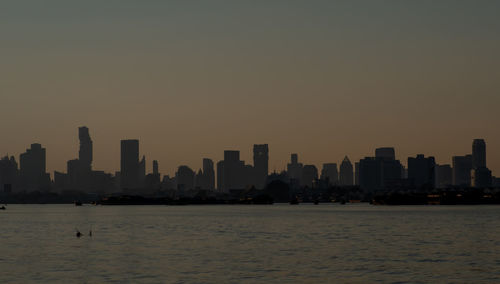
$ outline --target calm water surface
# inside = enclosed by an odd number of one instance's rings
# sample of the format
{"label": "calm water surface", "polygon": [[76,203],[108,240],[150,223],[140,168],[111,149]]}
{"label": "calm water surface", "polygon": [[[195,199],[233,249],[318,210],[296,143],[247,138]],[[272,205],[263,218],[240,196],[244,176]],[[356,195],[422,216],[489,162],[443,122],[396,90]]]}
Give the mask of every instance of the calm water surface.
{"label": "calm water surface", "polygon": [[[128,283],[396,283],[500,283],[500,206],[408,206],[386,207],[361,204],[351,205],[303,205],[293,206],[284,204],[267,206],[90,206],[76,207],[72,205],[8,205],[6,211],[0,211],[0,283],[101,283],[105,282]],[[75,238],[75,227],[86,235],[81,238]],[[93,237],[86,236],[91,227]]]}

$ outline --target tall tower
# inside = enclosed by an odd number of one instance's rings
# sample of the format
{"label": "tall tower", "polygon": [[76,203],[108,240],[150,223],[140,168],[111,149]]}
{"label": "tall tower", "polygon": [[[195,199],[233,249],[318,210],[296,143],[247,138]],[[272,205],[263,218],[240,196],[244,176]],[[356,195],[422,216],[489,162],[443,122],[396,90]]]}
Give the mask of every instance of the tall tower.
{"label": "tall tower", "polygon": [[347,156],[346,155],[340,166],[339,181],[340,185],[347,186],[352,186],[353,184],[353,168],[352,164]]}
{"label": "tall tower", "polygon": [[472,168],[475,169],[486,167],[486,145],[484,140],[482,139],[475,139],[473,140],[472,151]]}
{"label": "tall tower", "polygon": [[79,155],[79,160],[83,168],[90,170],[91,168],[93,157],[93,146],[92,141],[89,134],[89,130],[87,127],[83,126],[79,128],[79,138],[80,142]]}
{"label": "tall tower", "polygon": [[203,173],[206,189],[210,190],[214,190],[215,186],[215,177],[214,164],[212,160],[204,157],[203,162]]}
{"label": "tall tower", "polygon": [[262,189],[266,186],[266,182],[268,174],[268,162],[269,158],[268,153],[269,153],[268,144],[262,144],[260,145],[256,144],[253,148],[253,154],[255,180],[255,184],[256,188]]}
{"label": "tall tower", "polygon": [[140,172],[139,163],[139,140],[121,140],[121,171],[120,169],[121,187],[123,189],[133,189],[139,187],[139,176]]}

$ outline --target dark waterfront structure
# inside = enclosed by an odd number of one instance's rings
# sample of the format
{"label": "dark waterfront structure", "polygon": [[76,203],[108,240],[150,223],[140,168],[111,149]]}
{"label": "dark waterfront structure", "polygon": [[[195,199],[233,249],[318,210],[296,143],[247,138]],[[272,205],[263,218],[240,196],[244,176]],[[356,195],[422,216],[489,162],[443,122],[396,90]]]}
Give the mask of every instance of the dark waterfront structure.
{"label": "dark waterfront structure", "polygon": [[435,186],[437,188],[448,188],[452,186],[453,182],[453,170],[451,166],[449,165],[436,165],[435,168],[435,181],[436,179]]}
{"label": "dark waterfront structure", "polygon": [[291,158],[290,163],[287,164],[287,172],[290,179],[290,183],[293,188],[300,187],[301,183],[303,164],[298,162],[298,154],[294,153],[292,155],[291,153]]}
{"label": "dark waterfront structure", "polygon": [[141,167],[139,161],[139,140],[121,140],[121,151],[120,186],[123,190],[127,189],[128,190],[137,189],[141,186],[140,181]]}
{"label": "dark waterfront structure", "polygon": [[[224,150],[224,159],[218,162],[215,169],[212,159],[203,158],[202,166],[197,172],[186,165],[179,166],[173,176],[160,174],[158,160],[153,160],[151,173],[146,174],[146,157],[139,158],[139,140],[121,140],[120,170],[114,174],[93,170],[93,142],[86,126],[78,127],[79,147],[78,158],[67,161],[67,174],[55,171],[53,182],[46,172],[46,150],[38,143],[32,144],[30,149],[20,155],[20,169],[14,157],[6,156],[0,160],[0,197],[10,196],[8,200],[15,202],[22,200],[37,200],[58,202],[83,198],[88,201],[90,197],[113,195],[137,195],[152,198],[160,197],[175,200],[186,198],[197,204],[208,204],[220,202],[224,204],[256,204],[263,200],[267,203],[273,200],[281,202],[295,201],[306,202],[321,202],[358,200],[369,201],[376,196],[386,196],[376,202],[394,202],[399,193],[407,204],[423,202],[465,203],[469,201],[454,201],[446,195],[449,190],[465,194],[476,204],[492,202],[499,194],[499,181],[486,166],[486,151],[484,139],[474,139],[471,155],[453,157],[453,165],[436,165],[434,157],[426,157],[422,154],[408,158],[407,170],[396,158],[396,150],[392,147],[376,148],[374,157],[366,157],[355,163],[355,177],[352,163],[346,155],[338,169],[337,163],[323,163],[320,177],[316,165],[299,163],[298,154],[293,153],[285,170],[268,174],[269,156],[269,144],[254,144],[253,149],[253,165],[246,164],[240,158],[240,151]],[[437,192],[441,192],[447,201],[436,201],[433,195]],[[44,194],[42,198],[27,196],[31,193]],[[483,197],[474,195],[484,191]],[[61,198],[52,196],[50,194],[60,194]],[[396,197],[393,201],[386,199]]]}
{"label": "dark waterfront structure", "polygon": [[461,187],[467,187],[471,186],[471,181],[472,159],[472,155],[467,155],[465,156],[455,156],[452,158],[453,166],[453,185]]}
{"label": "dark waterfront structure", "polygon": [[485,168],[487,167],[486,162],[486,144],[484,140],[482,139],[474,139],[472,147],[472,168],[474,169],[481,168]]}
{"label": "dark waterfront structure", "polygon": [[431,189],[435,187],[435,161],[434,157],[426,157],[422,154],[418,154],[415,158],[408,158],[408,178],[414,185],[418,189]]}
{"label": "dark waterfront structure", "polygon": [[245,182],[247,179],[245,176],[245,167],[244,162],[240,160],[240,152],[232,150],[225,150],[224,153],[224,160],[218,164],[218,169],[223,173],[220,175],[221,181],[219,190],[225,192],[234,189],[243,189],[245,186]]}
{"label": "dark waterfront structure", "polygon": [[382,160],[374,157],[366,157],[360,160],[359,165],[359,184],[360,188],[366,191],[370,192],[377,191],[382,189]]}
{"label": "dark waterfront structure", "polygon": [[50,186],[50,175],[46,171],[46,149],[42,148],[41,144],[35,143],[31,144],[31,148],[27,149],[26,152],[20,155],[20,176],[22,187],[23,189],[28,191],[41,190],[48,190]]}
{"label": "dark waterfront structure", "polygon": [[353,184],[353,168],[352,164],[347,156],[345,156],[340,166],[339,179],[339,184],[343,186],[352,186]]}
{"label": "dark waterfront structure", "polygon": [[337,168],[337,164],[335,163],[325,163],[322,168],[321,175],[320,179],[326,181],[328,186],[334,185],[338,185],[339,183],[339,174]]}
{"label": "dark waterfront structure", "polygon": [[490,170],[488,168],[484,167],[478,167],[480,168],[476,168],[471,171],[471,178],[472,186],[478,188],[486,188],[491,186],[492,184],[492,174]]}
{"label": "dark waterfront structure", "polygon": [[257,188],[262,189],[266,186],[266,182],[268,174],[269,152],[268,144],[263,144],[259,145],[257,144],[253,147],[254,177],[254,186]]}
{"label": "dark waterfront structure", "polygon": [[301,182],[302,182],[301,186],[312,188],[317,180],[318,178],[318,171],[315,165],[304,165],[302,171],[302,175]]}

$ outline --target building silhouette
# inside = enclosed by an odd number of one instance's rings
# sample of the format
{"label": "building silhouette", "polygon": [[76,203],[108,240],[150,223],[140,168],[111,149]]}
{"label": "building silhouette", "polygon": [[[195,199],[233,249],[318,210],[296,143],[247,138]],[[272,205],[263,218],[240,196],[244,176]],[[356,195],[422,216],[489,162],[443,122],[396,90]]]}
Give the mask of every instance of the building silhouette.
{"label": "building silhouette", "polygon": [[491,187],[492,183],[492,174],[490,170],[488,168],[484,167],[480,167],[473,169],[471,172],[471,182],[473,187],[478,188],[484,188]]}
{"label": "building silhouette", "polygon": [[194,183],[195,173],[190,167],[184,165],[180,166],[179,166],[175,176],[177,190],[182,192],[182,191],[186,191],[194,189]]}
{"label": "building silhouette", "polygon": [[382,168],[383,170],[382,160],[374,157],[366,157],[359,161],[359,185],[361,189],[371,192],[376,191],[383,189],[382,182]]}
{"label": "building silhouette", "polygon": [[215,189],[215,176],[214,165],[212,160],[204,157],[203,162],[203,170],[199,170],[195,177],[195,188],[206,190],[210,190],[211,191]]}
{"label": "building silhouette", "polygon": [[268,174],[268,170],[269,152],[268,144],[257,144],[253,146],[253,151],[254,173],[254,183],[253,183],[256,188],[262,189],[265,187]]}
{"label": "building silhouette", "polygon": [[321,180],[326,181],[327,185],[329,186],[334,185],[338,185],[339,183],[339,175],[336,163],[325,163],[322,168],[321,175]]}
{"label": "building silhouette", "polygon": [[435,161],[434,157],[426,157],[422,154],[419,154],[415,157],[408,157],[408,178],[414,185],[418,189],[431,189],[435,187]]}
{"label": "building silhouette", "polygon": [[5,193],[9,193],[14,191],[19,185],[19,173],[18,164],[16,161],[14,156],[9,157],[5,155],[0,161],[0,193],[4,192]]}
{"label": "building silhouette", "polygon": [[304,165],[302,171],[302,176],[301,178],[302,186],[311,188],[315,186],[314,185],[318,178],[318,171],[315,165]]}
{"label": "building silhouette", "polygon": [[472,151],[472,168],[474,169],[481,168],[481,167],[485,168],[487,167],[486,162],[486,144],[484,140],[482,139],[475,139],[473,140]]}
{"label": "building silhouette", "polygon": [[301,183],[302,174],[303,164],[298,162],[298,154],[294,153],[295,154],[291,154],[291,159],[290,163],[287,164],[287,172],[290,179],[290,183],[292,188],[296,188],[300,187]]}
{"label": "building silhouette", "polygon": [[448,188],[452,186],[453,182],[453,171],[452,167],[448,164],[446,165],[436,165],[435,170],[435,181],[436,179],[435,186],[437,188]]}
{"label": "building silhouette", "polygon": [[247,179],[245,176],[245,167],[244,162],[240,160],[240,151],[224,150],[224,160],[218,163],[217,170],[221,172],[220,175],[218,173],[218,178],[220,178],[219,191],[228,192],[231,190],[243,189],[245,187]]}
{"label": "building silhouette", "polygon": [[472,159],[472,155],[467,155],[465,156],[455,156],[452,158],[453,168],[453,185],[461,187],[467,187],[471,186],[471,181]]}
{"label": "building silhouette", "polygon": [[50,186],[50,175],[46,171],[46,149],[42,148],[41,144],[35,143],[31,144],[31,148],[27,149],[25,153],[20,154],[20,177],[23,189],[27,191],[42,190],[48,190]]}
{"label": "building silhouette", "polygon": [[81,167],[86,169],[90,172],[92,167],[93,153],[93,146],[92,141],[90,137],[89,130],[87,127],[83,126],[79,128],[79,139],[80,143],[79,154],[79,160],[81,163]]}
{"label": "building silhouette", "polygon": [[142,170],[139,161],[139,140],[132,139],[130,140],[121,140],[121,159],[120,166],[120,185],[122,190],[132,190],[137,189],[141,187],[140,181],[140,177]]}
{"label": "building silhouette", "polygon": [[339,179],[339,184],[343,186],[352,186],[353,184],[353,168],[352,164],[347,156],[345,156],[340,166]]}

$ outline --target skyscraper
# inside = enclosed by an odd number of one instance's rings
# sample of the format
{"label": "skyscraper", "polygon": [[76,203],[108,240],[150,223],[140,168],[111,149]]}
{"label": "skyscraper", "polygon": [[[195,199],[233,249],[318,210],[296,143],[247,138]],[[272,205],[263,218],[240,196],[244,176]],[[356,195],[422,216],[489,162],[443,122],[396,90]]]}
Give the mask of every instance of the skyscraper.
{"label": "skyscraper", "polygon": [[183,166],[179,166],[175,176],[177,185],[177,190],[189,190],[194,189],[194,183],[195,173],[192,169],[187,166],[181,165]]}
{"label": "skyscraper", "polygon": [[415,158],[411,157],[408,158],[408,178],[413,181],[414,184],[417,189],[428,188],[426,189],[434,188],[435,184],[435,161],[434,157],[429,157],[425,158],[423,154],[418,154]]}
{"label": "skyscraper", "polygon": [[353,168],[352,164],[347,156],[346,155],[340,166],[339,181],[340,185],[345,186],[352,186],[353,184]]}
{"label": "skyscraper", "polygon": [[374,157],[366,157],[360,160],[359,165],[359,185],[361,189],[369,191],[375,191],[379,190],[383,188],[382,181],[382,177],[383,161],[382,159],[378,159]]}
{"label": "skyscraper", "polygon": [[306,186],[310,188],[312,188],[318,178],[318,171],[315,165],[304,165],[302,169],[302,173],[301,184],[302,186]]}
{"label": "skyscraper", "polygon": [[323,166],[321,173],[321,179],[326,181],[327,179],[328,181],[328,185],[337,185],[338,183],[338,173],[337,164],[335,163],[324,163]]}
{"label": "skyscraper", "polygon": [[268,167],[269,153],[268,144],[256,144],[253,148],[254,173],[254,184],[256,188],[262,189],[265,187],[268,174]]}
{"label": "skyscraper", "polygon": [[475,169],[483,167],[486,167],[486,145],[484,140],[482,139],[475,139],[473,140],[472,151],[472,168]]}
{"label": "skyscraper", "polygon": [[31,148],[27,149],[25,153],[20,154],[20,175],[23,186],[26,190],[32,190],[47,189],[50,185],[50,176],[46,172],[46,149],[42,148],[41,144],[35,143],[31,144]]}
{"label": "skyscraper", "polygon": [[301,183],[302,174],[303,164],[298,162],[298,154],[294,153],[295,154],[291,154],[291,161],[287,166],[287,171],[290,178],[290,183],[292,187],[299,187]]}
{"label": "skyscraper", "polygon": [[136,189],[140,186],[139,181],[140,172],[139,161],[139,140],[121,140],[121,171],[120,169],[121,187],[123,189]]}
{"label": "skyscraper", "polygon": [[452,167],[448,164],[449,165],[436,165],[435,170],[436,189],[437,188],[446,188],[452,185],[453,183],[453,171]]}
{"label": "skyscraper", "polygon": [[472,159],[472,155],[467,155],[465,156],[455,156],[452,158],[453,166],[453,186],[467,187],[471,186],[471,181]]}
{"label": "skyscraper", "polygon": [[205,185],[205,189],[210,190],[214,190],[215,186],[215,177],[214,164],[212,160],[204,157],[203,162],[203,173]]}
{"label": "skyscraper", "polygon": [[82,168],[88,169],[90,171],[91,169],[93,157],[93,146],[92,141],[89,134],[89,130],[87,127],[83,126],[79,128],[79,137],[80,143],[79,154],[79,158]]}
{"label": "skyscraper", "polygon": [[221,176],[222,180],[221,187],[222,185],[222,191],[228,192],[229,190],[236,189],[243,189],[245,186],[246,177],[245,176],[245,166],[243,161],[240,161],[240,151],[225,150],[224,153],[224,160],[221,166],[223,171]]}

